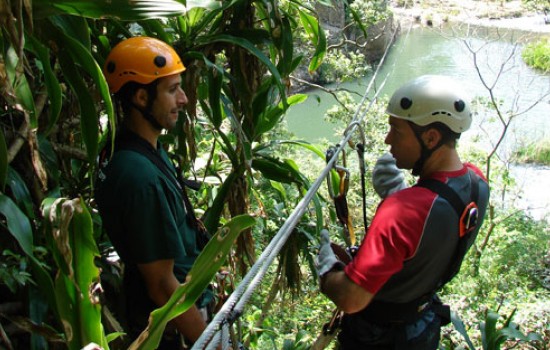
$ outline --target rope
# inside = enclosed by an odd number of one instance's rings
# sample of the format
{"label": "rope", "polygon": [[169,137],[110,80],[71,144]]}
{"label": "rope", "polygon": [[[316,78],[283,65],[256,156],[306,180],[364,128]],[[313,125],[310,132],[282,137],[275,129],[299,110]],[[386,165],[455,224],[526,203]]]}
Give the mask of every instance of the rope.
{"label": "rope", "polygon": [[[224,337],[219,335],[213,336],[221,331],[223,326],[236,320],[241,314],[257,286],[260,284],[269,267],[282,248],[300,219],[306,211],[308,205],[333,167],[340,152],[349,140],[356,128],[360,126],[359,113],[364,104],[377,76],[397,33],[397,28],[392,34],[391,40],[387,46],[383,55],[379,62],[352,120],[348,126],[339,145],[321,173],[284,223],[271,241],[234,291],[229,297],[201,335],[193,345],[192,350],[205,349],[207,344],[216,344]],[[376,92],[361,118],[369,111],[387,80],[387,74],[380,87]]]}

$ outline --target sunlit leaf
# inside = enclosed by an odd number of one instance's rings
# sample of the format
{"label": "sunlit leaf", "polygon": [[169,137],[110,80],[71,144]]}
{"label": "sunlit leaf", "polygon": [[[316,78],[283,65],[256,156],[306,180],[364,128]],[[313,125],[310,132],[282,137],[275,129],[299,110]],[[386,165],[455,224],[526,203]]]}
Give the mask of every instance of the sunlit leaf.
{"label": "sunlit leaf", "polygon": [[220,6],[218,1],[210,0],[181,1],[173,0],[135,0],[131,1],[121,0],[78,0],[74,1],[70,0],[34,0],[33,5],[34,15],[38,18],[61,14],[67,14],[89,18],[98,19],[112,18],[122,20],[133,21],[155,18],[162,18],[183,15],[192,8],[197,7],[214,9]]}
{"label": "sunlit leaf", "polygon": [[241,215],[233,218],[222,227],[211,239],[195,262],[192,268],[187,275],[186,282],[178,287],[168,302],[162,307],[152,312],[148,327],[144,332],[148,332],[149,336],[135,341],[130,347],[130,349],[150,349],[158,346],[166,325],[169,321],[189,309],[196,301],[212,280],[214,276],[224,262],[235,240],[242,231],[253,226],[255,221],[251,216],[245,215]]}
{"label": "sunlit leaf", "polygon": [[267,179],[284,183],[298,182],[290,166],[279,160],[272,157],[255,157],[252,162],[252,168],[259,172]]}
{"label": "sunlit leaf", "polygon": [[315,47],[315,51],[312,58],[308,69],[310,73],[316,70],[321,64],[323,60],[326,53],[327,47],[327,42],[325,34],[319,23],[315,17],[308,14],[303,11],[299,11],[300,18],[303,26],[310,38],[312,42]]}
{"label": "sunlit leaf", "polygon": [[451,311],[451,319],[452,323],[455,328],[464,338],[466,342],[471,350],[475,350],[475,348],[466,330],[463,322],[460,318],[455,312]]}
{"label": "sunlit leaf", "polygon": [[105,348],[107,344],[101,321],[101,306],[99,302],[99,270],[95,264],[95,260],[100,255],[93,237],[93,226],[90,214],[81,199],[70,200],[66,199],[50,200],[43,202],[43,215],[48,221],[50,240],[55,246],[51,254],[59,255],[56,260],[58,263],[62,261],[70,267],[66,269],[62,269],[63,273],[58,273],[55,282],[55,288],[59,314],[65,329],[65,334],[73,335],[67,339],[69,349],[80,349],[91,342],[97,343]]}
{"label": "sunlit leaf", "polygon": [[[275,127],[280,121],[286,110],[283,104],[279,103],[277,106],[271,107],[267,106],[265,111],[260,115],[259,120],[256,124],[255,133],[255,138],[269,131]],[[290,106],[304,102],[307,98],[307,94],[296,94],[291,96],[287,100],[289,106]]]}
{"label": "sunlit leaf", "polygon": [[34,129],[37,125],[36,108],[34,102],[34,97],[30,86],[24,73],[22,75],[22,69],[18,68],[19,62],[19,58],[12,46],[7,51],[5,58],[5,68],[9,82],[14,91],[17,102],[25,111],[29,117],[30,127]]}
{"label": "sunlit leaf", "polygon": [[287,107],[288,106],[286,96],[285,86],[283,85],[281,76],[278,70],[264,53],[256,47],[249,41],[243,38],[238,37],[225,34],[213,36],[211,37],[205,38],[210,44],[214,42],[224,42],[236,45],[242,47],[248,51],[262,62],[270,72],[272,76],[272,81],[279,90],[282,99],[282,103]]}

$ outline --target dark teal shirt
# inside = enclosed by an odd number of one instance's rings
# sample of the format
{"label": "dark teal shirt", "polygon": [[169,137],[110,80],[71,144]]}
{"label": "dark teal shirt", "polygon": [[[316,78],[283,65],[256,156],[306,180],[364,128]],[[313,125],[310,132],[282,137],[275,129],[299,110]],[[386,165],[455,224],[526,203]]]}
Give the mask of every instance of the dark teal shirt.
{"label": "dark teal shirt", "polygon": [[[114,247],[125,265],[124,283],[126,290],[127,304],[133,306],[126,311],[129,318],[139,317],[143,322],[155,306],[147,296],[145,284],[137,268],[137,264],[149,263],[158,260],[173,259],[175,264],[173,273],[180,282],[184,282],[186,276],[200,252],[196,240],[196,232],[189,225],[181,190],[173,180],[168,178],[153,162],[144,155],[134,150],[122,149],[115,152],[110,160],[101,164],[96,193],[96,199],[105,229]],[[158,143],[157,150],[171,172],[175,174],[175,170],[163,148]],[[126,135],[135,138],[139,137],[125,129]]]}

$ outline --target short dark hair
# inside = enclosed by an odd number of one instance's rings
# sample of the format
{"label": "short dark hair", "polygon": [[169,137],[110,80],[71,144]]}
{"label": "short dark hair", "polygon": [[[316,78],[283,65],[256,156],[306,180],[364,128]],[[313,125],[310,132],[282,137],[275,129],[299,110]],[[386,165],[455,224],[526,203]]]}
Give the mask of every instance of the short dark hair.
{"label": "short dark hair", "polygon": [[139,89],[145,89],[148,94],[148,103],[145,110],[149,111],[153,103],[157,96],[157,88],[159,79],[156,80],[148,84],[142,84],[132,81],[125,84],[115,95],[124,116],[128,115],[130,111],[134,106],[132,102],[133,97]]}
{"label": "short dark hair", "polygon": [[441,122],[437,122],[431,123],[425,126],[421,126],[411,122],[409,122],[413,131],[419,135],[425,131],[431,129],[435,129],[439,131],[442,137],[440,144],[446,144],[451,147],[456,148],[457,140],[460,138],[461,134],[453,131],[445,124]]}

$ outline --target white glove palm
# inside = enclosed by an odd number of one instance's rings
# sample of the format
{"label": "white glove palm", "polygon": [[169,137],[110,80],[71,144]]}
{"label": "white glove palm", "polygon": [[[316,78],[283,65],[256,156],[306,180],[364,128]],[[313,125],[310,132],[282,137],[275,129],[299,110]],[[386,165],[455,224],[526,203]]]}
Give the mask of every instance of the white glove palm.
{"label": "white glove palm", "polygon": [[332,248],[329,236],[329,232],[325,229],[323,229],[320,234],[320,247],[318,255],[317,260],[316,266],[318,274],[321,277],[328,272],[332,270],[335,265],[344,265],[336,256]]}
{"label": "white glove palm", "polygon": [[404,181],[404,176],[401,170],[396,165],[396,161],[390,153],[386,153],[378,159],[374,167],[372,175],[373,187],[377,193],[382,199],[395,192],[408,187]]}

